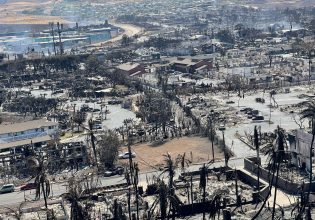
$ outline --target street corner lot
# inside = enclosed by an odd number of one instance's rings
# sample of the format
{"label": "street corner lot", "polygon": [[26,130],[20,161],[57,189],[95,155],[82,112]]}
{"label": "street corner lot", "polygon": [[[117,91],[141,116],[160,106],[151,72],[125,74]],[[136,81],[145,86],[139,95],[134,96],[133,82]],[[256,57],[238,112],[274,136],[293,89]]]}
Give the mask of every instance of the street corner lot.
{"label": "street corner lot", "polygon": [[[133,144],[132,149],[136,154],[136,158],[133,160],[139,164],[140,171],[144,171],[151,170],[157,168],[164,167],[164,155],[168,152],[172,157],[174,161],[178,155],[186,153],[186,158],[194,163],[199,163],[206,162],[212,159],[211,141],[207,137],[191,136],[189,137],[183,137],[176,139],[168,140],[161,144],[146,143],[134,145]],[[214,146],[215,159],[219,159],[223,158],[223,151],[216,146]],[[126,147],[120,149],[124,152],[128,150]],[[125,163],[126,161],[120,159],[119,163]]]}

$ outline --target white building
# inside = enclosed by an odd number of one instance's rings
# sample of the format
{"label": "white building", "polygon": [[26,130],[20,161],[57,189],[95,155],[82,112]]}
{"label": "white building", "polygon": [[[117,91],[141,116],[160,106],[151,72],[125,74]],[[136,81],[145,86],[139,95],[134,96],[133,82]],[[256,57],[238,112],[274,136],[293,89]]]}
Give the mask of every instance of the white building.
{"label": "white building", "polygon": [[54,122],[47,121],[42,119],[38,120],[35,120],[24,122],[12,124],[1,124],[0,129],[0,151],[3,152],[7,151],[14,150],[25,145],[31,144],[35,145],[39,144],[44,143],[53,139],[54,139],[57,134],[58,128],[58,123]]}
{"label": "white building", "polygon": [[[310,170],[310,150],[312,139],[312,134],[306,132],[302,129],[298,129],[293,132],[293,134],[290,134],[289,137],[290,149],[292,156],[292,163],[293,163],[297,166],[303,168],[307,168],[305,169]],[[313,149],[312,156],[313,156],[312,161],[313,171],[315,166],[314,147],[314,145],[313,144]]]}

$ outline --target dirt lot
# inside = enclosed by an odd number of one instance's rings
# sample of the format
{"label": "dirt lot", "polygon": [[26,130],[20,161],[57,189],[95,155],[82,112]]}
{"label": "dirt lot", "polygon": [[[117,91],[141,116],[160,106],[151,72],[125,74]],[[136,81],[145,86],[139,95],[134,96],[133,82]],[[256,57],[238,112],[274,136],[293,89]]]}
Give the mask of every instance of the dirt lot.
{"label": "dirt lot", "polygon": [[[182,154],[186,152],[186,158],[193,161],[193,163],[197,163],[207,161],[212,159],[211,142],[206,138],[193,136],[191,137],[183,137],[178,139],[174,139],[166,142],[160,145],[154,145],[146,143],[132,146],[132,150],[137,154],[136,158],[134,160],[139,163],[140,171],[146,171],[151,170],[155,167],[157,168],[163,165],[163,161],[164,159],[163,154],[169,152],[174,160],[178,154]],[[215,146],[215,158],[223,158],[223,152]],[[119,163],[127,163],[127,160],[120,160]],[[123,147],[122,152],[127,151],[127,147]],[[192,153],[192,158],[191,157],[191,151]]]}
{"label": "dirt lot", "polygon": [[27,10],[32,10],[38,8],[43,8],[48,11],[50,10],[51,1],[47,0],[31,0],[27,1],[15,0],[10,0],[5,3],[0,5],[0,24],[45,24],[47,25],[50,21],[56,22],[58,21],[64,23],[68,23],[67,21],[61,18],[57,17],[42,15],[43,16],[36,15],[32,15],[22,14],[22,11]]}

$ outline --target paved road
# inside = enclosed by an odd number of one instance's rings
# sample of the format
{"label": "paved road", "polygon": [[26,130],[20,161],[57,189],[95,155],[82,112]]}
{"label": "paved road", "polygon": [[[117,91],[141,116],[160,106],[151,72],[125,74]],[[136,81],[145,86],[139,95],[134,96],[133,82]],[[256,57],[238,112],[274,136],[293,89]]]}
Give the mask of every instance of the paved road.
{"label": "paved road", "polygon": [[[17,205],[26,200],[30,201],[35,198],[35,190],[24,191],[20,191],[17,188],[16,191],[12,193],[4,194],[0,194],[0,207],[5,207]],[[146,179],[152,180],[154,177],[158,177],[167,181],[167,174],[161,175],[161,171],[152,171],[140,174],[139,185],[146,185]],[[124,176],[116,176],[112,177],[102,177],[98,180],[100,180],[100,186],[109,186],[122,183],[126,183],[125,182]],[[55,197],[67,192],[67,183],[53,183],[52,186],[51,196]],[[234,167],[243,167],[243,158],[232,158],[229,162],[229,166]],[[188,171],[200,170],[201,164],[195,164],[187,168],[187,172]],[[224,166],[224,161],[220,160],[209,166],[210,167],[217,167]],[[176,177],[178,177],[180,173],[178,169]]]}
{"label": "paved road", "polygon": [[113,24],[112,25],[122,29],[123,31],[123,32],[116,36],[112,38],[105,41],[99,43],[91,44],[90,46],[100,47],[103,45],[107,44],[111,44],[116,43],[116,42],[121,40],[123,35],[128,35],[126,36],[131,37],[137,34],[140,34],[142,30],[141,27],[136,26],[131,24],[119,23],[115,21],[113,21],[109,23]]}

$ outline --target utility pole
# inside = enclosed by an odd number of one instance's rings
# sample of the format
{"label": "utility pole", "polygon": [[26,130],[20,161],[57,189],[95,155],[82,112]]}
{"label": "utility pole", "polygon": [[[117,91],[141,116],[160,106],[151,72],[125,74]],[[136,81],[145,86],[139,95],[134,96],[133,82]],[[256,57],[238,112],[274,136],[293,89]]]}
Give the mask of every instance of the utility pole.
{"label": "utility pole", "polygon": [[53,46],[55,57],[56,55],[56,48],[55,44],[54,29],[54,22],[49,22],[50,28],[51,26],[51,31],[53,39]]}
{"label": "utility pole", "polygon": [[269,112],[269,124],[271,124],[271,113],[272,109],[271,111],[272,106],[271,99],[272,94],[270,92],[270,99]]}
{"label": "utility pole", "polygon": [[254,144],[256,149],[257,163],[257,188],[258,192],[260,188],[260,168],[261,162],[260,164],[259,145],[259,141],[257,128],[255,125],[254,130]]}
{"label": "utility pole", "polygon": [[[133,167],[134,169],[133,165],[132,154],[131,148],[133,137],[133,133],[129,131],[128,130],[127,136],[128,134],[128,152],[129,156],[128,154],[129,158],[128,156],[129,162],[129,168],[130,176],[133,177],[134,170]],[[131,177],[131,183],[133,183],[133,179]]]}
{"label": "utility pole", "polygon": [[74,124],[75,110],[76,104],[74,104],[72,105],[73,109],[73,112],[71,122],[71,131],[73,137]]}
{"label": "utility pole", "polygon": [[311,52],[310,50],[308,55],[309,63],[308,61],[309,65],[309,85],[311,85],[311,66],[312,62],[311,57]]}
{"label": "utility pole", "polygon": [[214,139],[215,131],[214,133],[215,126],[215,122],[216,112],[215,114],[214,110],[211,110],[209,115],[208,117],[208,121],[210,128],[210,137],[211,143],[212,153],[212,157],[213,161],[215,160],[214,149]]}
{"label": "utility pole", "polygon": [[61,35],[63,28],[63,24],[61,24],[58,22],[57,21],[57,25],[59,40],[60,54],[61,56],[63,53],[63,47],[61,39]]}
{"label": "utility pole", "polygon": [[218,129],[222,132],[223,144],[224,155],[225,163],[225,167],[229,166],[228,165],[228,157],[226,149],[225,140],[225,134],[224,136],[225,127],[221,127]]}
{"label": "utility pole", "polygon": [[107,120],[108,108],[107,104],[106,106],[105,104],[105,120]]}

